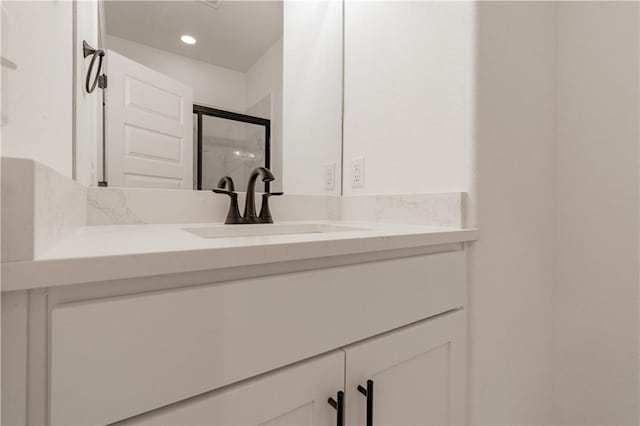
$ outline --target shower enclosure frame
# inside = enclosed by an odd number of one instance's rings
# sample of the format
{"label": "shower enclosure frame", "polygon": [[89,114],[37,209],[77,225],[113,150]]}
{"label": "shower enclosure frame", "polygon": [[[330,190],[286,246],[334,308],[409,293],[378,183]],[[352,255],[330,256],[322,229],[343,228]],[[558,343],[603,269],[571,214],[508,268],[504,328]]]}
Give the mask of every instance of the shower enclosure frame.
{"label": "shower enclosure frame", "polygon": [[[265,155],[264,153],[265,163],[263,167],[270,168],[270,143],[271,121],[272,120],[219,109],[193,104],[193,112],[196,116],[197,122],[197,190],[202,190],[203,154],[203,134],[202,130],[203,116],[211,116],[250,124],[265,126]],[[265,182],[265,192],[269,192],[269,182]]]}

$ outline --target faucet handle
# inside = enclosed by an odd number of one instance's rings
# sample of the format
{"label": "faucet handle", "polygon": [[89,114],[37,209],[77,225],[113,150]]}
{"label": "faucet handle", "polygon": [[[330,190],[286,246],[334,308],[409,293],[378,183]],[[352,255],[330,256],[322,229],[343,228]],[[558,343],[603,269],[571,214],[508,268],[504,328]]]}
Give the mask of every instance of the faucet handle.
{"label": "faucet handle", "polygon": [[241,224],[245,222],[240,213],[238,203],[238,195],[236,192],[230,191],[223,189],[216,188],[212,189],[213,193],[228,195],[230,198],[230,202],[225,224]]}
{"label": "faucet handle", "polygon": [[283,192],[269,192],[262,194],[262,204],[260,214],[258,220],[259,223],[273,223],[273,221],[270,210],[268,201],[271,196],[280,196],[284,194]]}
{"label": "faucet handle", "polygon": [[223,189],[227,186],[229,191],[234,192],[235,188],[233,180],[230,176],[223,176],[218,182],[216,186],[220,189]]}
{"label": "faucet handle", "polygon": [[228,190],[217,188],[215,188],[211,190],[214,191],[212,192],[219,194],[223,194],[231,196],[233,195],[237,196],[237,193]]}

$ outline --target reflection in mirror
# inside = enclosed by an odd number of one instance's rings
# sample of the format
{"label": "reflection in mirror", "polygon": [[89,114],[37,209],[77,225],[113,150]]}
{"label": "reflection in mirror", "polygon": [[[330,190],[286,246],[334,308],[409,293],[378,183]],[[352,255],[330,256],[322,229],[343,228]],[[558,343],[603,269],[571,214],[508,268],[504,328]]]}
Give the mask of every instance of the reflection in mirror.
{"label": "reflection in mirror", "polygon": [[196,143],[196,181],[195,186],[199,189],[209,189],[216,188],[219,180],[223,175],[231,177],[237,189],[241,190],[246,187],[249,175],[254,168],[262,166],[270,168],[270,120],[262,117],[269,117],[269,99],[265,98],[266,102],[261,102],[265,110],[265,114],[259,117],[242,114],[230,113],[226,111],[198,106],[194,106]]}
{"label": "reflection in mirror", "polygon": [[276,178],[267,190],[300,193],[340,193],[341,172],[342,74],[342,3],[333,1],[306,2],[205,0],[183,1],[107,1],[102,2],[101,48],[106,50],[105,126],[102,179],[110,186],[212,190],[223,176],[231,176],[237,191],[244,191],[250,170],[258,166],[269,167]]}
{"label": "reflection in mirror", "polygon": [[282,161],[272,157],[271,146],[278,145],[272,150],[281,154],[282,100],[282,53],[283,4],[277,1],[232,2],[228,1],[105,1],[105,10],[107,61],[109,85],[106,95],[106,138],[105,169],[109,186],[128,186],[191,189],[212,189],[223,175],[233,177],[237,190],[244,190],[249,172],[257,166],[271,167],[276,177],[273,188],[282,189]]}

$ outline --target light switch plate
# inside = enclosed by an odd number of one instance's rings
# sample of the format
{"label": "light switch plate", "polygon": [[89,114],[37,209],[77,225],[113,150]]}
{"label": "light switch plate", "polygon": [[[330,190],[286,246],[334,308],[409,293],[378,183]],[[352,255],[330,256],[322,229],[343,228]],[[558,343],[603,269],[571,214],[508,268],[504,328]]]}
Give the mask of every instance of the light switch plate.
{"label": "light switch plate", "polygon": [[336,163],[329,163],[324,165],[324,190],[335,190],[335,175]]}
{"label": "light switch plate", "polygon": [[364,172],[364,156],[352,157],[351,169],[352,171],[351,176],[352,184],[352,188],[364,188],[364,181],[365,177]]}

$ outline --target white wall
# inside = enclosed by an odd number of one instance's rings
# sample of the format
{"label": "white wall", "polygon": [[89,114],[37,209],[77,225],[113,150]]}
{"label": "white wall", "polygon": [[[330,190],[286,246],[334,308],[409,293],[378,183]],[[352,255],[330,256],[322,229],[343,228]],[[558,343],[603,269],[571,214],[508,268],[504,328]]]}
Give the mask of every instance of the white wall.
{"label": "white wall", "polygon": [[245,88],[245,109],[257,103],[269,94],[277,95],[280,91],[280,98],[282,87],[283,47],[282,38],[271,46],[250,68],[245,74],[244,82]]}
{"label": "white wall", "polygon": [[[8,81],[9,74],[15,69],[15,65],[6,56],[2,56],[2,62],[0,65],[0,127],[5,125],[7,121],[9,113],[8,108],[8,98],[4,95],[3,88],[6,90]],[[8,20],[6,11],[4,5],[0,2],[0,54],[6,52],[8,44]]]}
{"label": "white wall", "polygon": [[270,47],[260,59],[246,72],[244,81],[245,89],[245,112],[269,95],[271,101],[270,114],[271,124],[271,169],[274,173],[276,179],[272,186],[272,191],[281,191],[283,187],[282,138],[282,113],[283,43],[281,38]]}
{"label": "white wall", "polygon": [[[316,2],[285,2],[283,13],[284,25],[283,48],[284,63],[283,74],[283,136],[284,192],[310,194],[327,193],[340,194],[340,172],[342,128],[342,1],[320,1]],[[331,191],[324,190],[324,164],[336,163],[335,189]]]}
{"label": "white wall", "polygon": [[470,249],[471,415],[472,424],[499,425],[551,425],[552,354],[554,255],[556,67],[557,4],[550,2],[480,2],[477,7],[476,36],[475,163],[475,181],[470,193],[470,223],[480,228],[480,238]]}
{"label": "white wall", "polygon": [[34,159],[70,177],[72,173],[72,96],[73,74],[73,22],[72,3],[63,1],[32,2],[14,1],[3,1],[8,26],[6,48],[1,54],[17,64],[17,70],[8,72],[2,95],[7,96],[8,122],[2,129],[2,155]]}
{"label": "white wall", "polygon": [[555,292],[554,392],[555,424],[636,425],[640,422],[639,361],[639,294],[640,270],[639,228],[640,80],[640,8],[638,2],[562,2],[559,6],[557,195],[557,280]]}
{"label": "white wall", "polygon": [[359,191],[350,189],[350,170],[345,170],[345,194],[457,191],[469,191],[469,224],[480,227],[480,239],[470,250],[470,423],[492,425],[549,424],[551,416],[554,254],[555,73],[556,67],[556,7],[555,3],[485,2],[372,3],[347,2],[345,14],[345,163],[348,167],[352,156],[365,155],[365,187]]}
{"label": "white wall", "polygon": [[[474,8],[470,2],[354,2],[345,3],[345,123],[344,134],[345,194],[462,191],[469,186],[471,166],[472,106],[470,101],[474,74],[473,62]],[[365,184],[363,189],[351,189],[351,159],[355,156],[365,156]]]}
{"label": "white wall", "polygon": [[470,247],[470,424],[503,425],[528,424],[639,424],[639,258],[640,181],[639,3],[631,2],[478,2],[473,13],[468,3],[447,4],[365,3],[346,3],[345,116],[345,164],[354,155],[365,154],[366,167],[365,189],[345,193],[415,192],[459,189],[469,191],[468,224],[480,227],[480,240]]}
{"label": "white wall", "polygon": [[198,104],[240,112],[244,112],[244,74],[242,73],[203,62],[113,36],[108,35],[106,47],[131,59],[194,88],[194,103]]}

